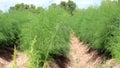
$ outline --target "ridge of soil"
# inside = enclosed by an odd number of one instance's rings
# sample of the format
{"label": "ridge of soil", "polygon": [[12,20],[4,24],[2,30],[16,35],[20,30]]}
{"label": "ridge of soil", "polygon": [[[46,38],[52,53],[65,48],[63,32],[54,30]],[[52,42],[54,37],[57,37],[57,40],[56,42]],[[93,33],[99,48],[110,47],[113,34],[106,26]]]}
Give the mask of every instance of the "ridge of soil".
{"label": "ridge of soil", "polygon": [[[71,42],[70,47],[70,51],[67,59],[64,59],[61,60],[61,58],[58,58],[56,59],[60,61],[58,62],[57,63],[55,58],[55,61],[49,62],[48,62],[50,67],[47,68],[120,68],[120,63],[116,62],[116,60],[111,58],[106,54],[101,54],[96,50],[91,49],[89,45],[88,44],[84,44],[81,40],[80,42],[80,39],[73,34],[71,34],[71,40],[70,40]],[[66,60],[68,61],[66,62],[65,60]],[[60,64],[62,65],[59,65]]]}
{"label": "ridge of soil", "polygon": [[97,50],[92,50],[89,46],[88,44],[85,44],[78,39],[80,38],[77,38],[74,34],[72,35],[71,36],[71,41],[70,52],[69,57],[70,61],[70,65],[69,63],[66,68],[120,68],[120,63],[117,63],[115,59],[110,58],[108,55],[104,54],[99,54]]}

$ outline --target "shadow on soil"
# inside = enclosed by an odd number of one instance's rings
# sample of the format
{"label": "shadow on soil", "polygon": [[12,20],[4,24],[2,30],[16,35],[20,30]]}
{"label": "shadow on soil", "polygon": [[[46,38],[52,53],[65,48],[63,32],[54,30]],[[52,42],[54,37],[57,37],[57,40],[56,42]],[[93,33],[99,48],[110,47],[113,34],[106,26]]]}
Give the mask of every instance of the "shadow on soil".
{"label": "shadow on soil", "polygon": [[99,57],[99,60],[101,60],[100,64],[104,63],[103,62],[112,58],[110,54],[111,53],[102,53],[98,51],[93,49],[90,47],[88,47],[88,51],[86,53],[93,55],[92,56],[90,60],[88,61],[92,61],[95,62]]}
{"label": "shadow on soil", "polygon": [[0,57],[5,60],[7,61],[11,61],[12,60],[12,56],[14,52],[14,48],[13,47],[9,47],[9,48],[0,49]]}
{"label": "shadow on soil", "polygon": [[[88,60],[88,64],[90,62],[94,62],[92,63],[96,62],[97,59],[99,62],[99,64],[101,64],[105,62],[107,60],[111,59],[111,56],[107,53],[101,53],[96,50],[95,50],[91,48],[89,46],[87,50],[89,50],[85,53],[87,54],[91,54],[92,57]],[[69,60],[71,59],[63,56],[53,55],[55,56],[51,56],[54,58],[55,62],[56,63],[52,65],[52,66],[49,67],[54,68],[67,68],[67,66],[68,64],[69,66],[71,61]],[[58,66],[59,67],[55,67],[55,64]]]}
{"label": "shadow on soil", "polygon": [[[62,56],[58,55],[60,56],[56,55],[51,56],[54,58],[54,62],[55,64],[54,65],[52,64],[53,65],[49,67],[54,68],[66,68],[66,65],[69,64],[70,61],[69,58],[65,57],[66,56]],[[58,67],[53,66],[56,64],[57,66]]]}

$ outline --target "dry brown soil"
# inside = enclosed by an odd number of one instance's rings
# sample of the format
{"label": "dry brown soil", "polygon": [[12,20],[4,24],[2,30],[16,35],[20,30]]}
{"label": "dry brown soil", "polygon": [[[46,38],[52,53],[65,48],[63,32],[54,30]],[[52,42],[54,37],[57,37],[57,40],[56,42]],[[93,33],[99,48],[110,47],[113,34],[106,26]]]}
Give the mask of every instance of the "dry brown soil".
{"label": "dry brown soil", "polygon": [[71,35],[71,43],[70,52],[69,56],[70,62],[67,66],[67,68],[120,68],[120,64],[116,62],[116,60],[109,57],[107,56],[109,55],[104,54],[100,54],[95,50],[91,49],[88,44],[84,44],[83,42],[79,40],[79,38],[74,35]]}
{"label": "dry brown soil", "polygon": [[[13,66],[14,60],[13,59],[13,55],[14,49],[12,48],[8,48],[6,49],[0,50],[0,68],[12,68]],[[17,50],[17,55],[16,60],[17,68],[27,68],[27,61],[28,59],[27,55],[22,52],[18,51]]]}

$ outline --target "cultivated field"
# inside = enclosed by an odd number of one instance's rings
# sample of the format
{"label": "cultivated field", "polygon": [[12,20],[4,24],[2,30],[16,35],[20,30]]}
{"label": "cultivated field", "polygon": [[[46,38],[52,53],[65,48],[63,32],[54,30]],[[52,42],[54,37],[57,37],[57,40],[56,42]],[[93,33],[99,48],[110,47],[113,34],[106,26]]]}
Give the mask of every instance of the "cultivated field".
{"label": "cultivated field", "polygon": [[105,68],[111,68],[111,67],[115,68],[119,68],[120,66],[119,62],[120,58],[120,7],[120,3],[115,1],[108,1],[102,2],[101,6],[97,7],[90,7],[87,9],[76,9],[74,8],[76,5],[70,1],[66,4],[69,6],[65,7],[64,7],[66,3],[63,2],[61,5],[57,5],[53,4],[47,9],[41,8],[43,7],[35,8],[32,4],[31,6],[23,4],[18,4],[12,7],[7,11],[9,12],[2,13],[4,12],[0,12],[0,67],[3,68]]}

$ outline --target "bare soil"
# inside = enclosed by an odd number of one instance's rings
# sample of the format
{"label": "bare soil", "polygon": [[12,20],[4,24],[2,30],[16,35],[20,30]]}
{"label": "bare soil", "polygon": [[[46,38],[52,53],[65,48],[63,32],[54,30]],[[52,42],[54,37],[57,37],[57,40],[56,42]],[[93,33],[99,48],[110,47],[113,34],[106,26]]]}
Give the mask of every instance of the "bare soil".
{"label": "bare soil", "polygon": [[[14,62],[13,57],[14,49],[12,48],[8,48],[6,49],[0,50],[0,68],[14,68],[12,67]],[[27,62],[28,58],[27,55],[22,52],[18,51],[17,50],[17,55],[16,60],[17,68],[27,68]]]}
{"label": "bare soil", "polygon": [[109,57],[107,56],[109,55],[104,54],[100,54],[95,50],[91,49],[88,44],[84,44],[83,42],[78,39],[80,38],[75,37],[77,36],[71,35],[71,44],[69,57],[70,61],[69,65],[68,63],[66,68],[120,68],[120,63],[117,63],[116,60]]}

